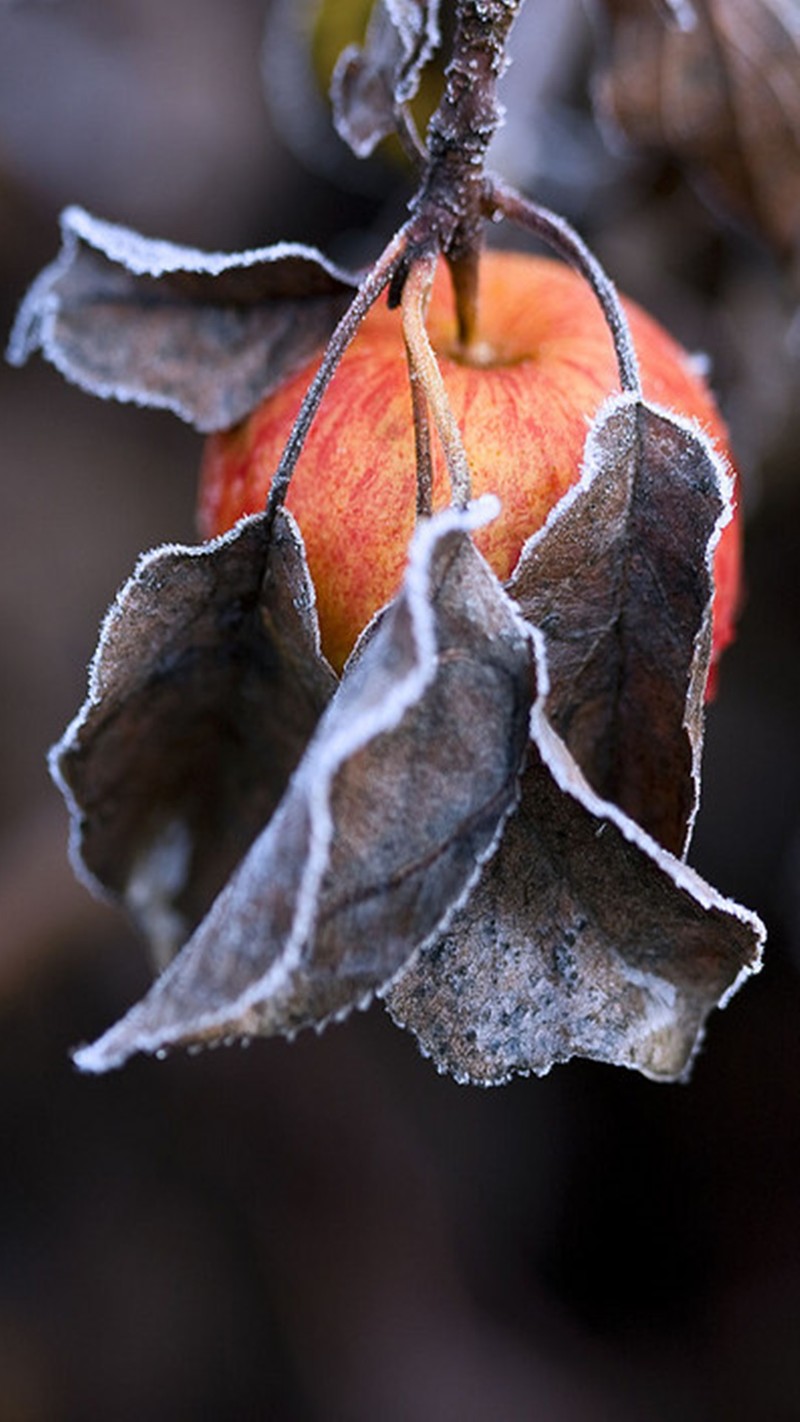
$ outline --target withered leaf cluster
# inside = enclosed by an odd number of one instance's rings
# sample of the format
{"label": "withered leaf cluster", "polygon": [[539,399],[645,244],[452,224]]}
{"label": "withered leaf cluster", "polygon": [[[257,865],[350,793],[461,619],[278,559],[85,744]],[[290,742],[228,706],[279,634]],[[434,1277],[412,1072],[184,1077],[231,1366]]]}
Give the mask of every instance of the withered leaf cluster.
{"label": "withered leaf cluster", "polygon": [[610,19],[609,52],[596,91],[600,112],[637,145],[668,154],[690,171],[713,203],[759,234],[785,259],[795,259],[800,245],[800,30],[796,4],[788,0],[681,0],[680,4],[657,5],[651,0],[603,0]]}
{"label": "withered leaf cluster", "polygon": [[[240,1034],[288,1032],[341,1015],[386,985],[422,943],[428,942],[474,883],[516,798],[519,772],[526,752],[534,680],[529,641],[520,618],[471,544],[467,530],[481,517],[479,508],[470,516],[445,513],[416,536],[407,583],[341,681],[278,805],[205,918],[144,1001],[101,1041],[79,1055],[80,1064],[95,1069],[115,1065],[132,1051]],[[103,708],[99,706],[96,727],[74,733],[57,752],[61,774],[68,780],[86,738],[102,761]],[[251,526],[246,524],[222,547],[239,559]],[[157,869],[161,844],[148,845],[147,860]],[[193,788],[187,779],[183,788],[190,806]]]}
{"label": "withered leaf cluster", "polygon": [[[318,1027],[379,995],[440,1068],[459,1079],[492,1084],[582,1054],[670,1079],[686,1073],[709,1013],[760,962],[760,921],[704,884],[683,861],[697,805],[704,693],[709,664],[713,549],[730,511],[730,479],[704,436],[628,394],[611,398],[590,431],[581,478],[525,547],[509,584],[503,588],[473,547],[471,531],[493,514],[490,500],[419,523],[403,588],[365,633],[339,681],[320,652],[314,592],[298,527],[279,509],[245,520],[232,533],[201,547],[164,547],[142,558],[105,620],[84,706],[53,753],[52,766],[73,813],[73,856],[80,873],[132,912],[150,941],[159,975],[147,996],[76,1061],[86,1070],[105,1071],[132,1053]],[[143,375],[136,282],[161,283],[155,243],[137,246],[89,223],[92,241],[75,240],[73,214],[65,254],[28,298],[17,337],[45,340],[50,354],[80,347],[81,279],[120,262],[130,299],[128,361],[161,399],[163,366]],[[264,320],[274,305],[319,300],[329,323],[347,282],[307,254],[292,253],[266,263],[272,298],[260,267],[193,271],[173,316],[151,298],[161,334],[204,324],[252,279]],[[160,266],[173,275],[176,249],[163,246]],[[96,373],[106,357],[87,335]],[[199,362],[191,337],[181,363]]]}
{"label": "withered leaf cluster", "polygon": [[416,1034],[424,1052],[457,1079],[495,1085],[518,1072],[542,1072],[576,1054],[635,1068],[654,1078],[676,1078],[687,1071],[708,1014],[758,962],[764,931],[756,918],[703,883],[683,862],[698,800],[703,701],[710,649],[711,553],[729,512],[730,489],[710,446],[685,424],[630,397],[616,397],[601,411],[589,436],[582,479],[555,509],[544,529],[529,540],[507,587],[534,631],[540,689],[531,720],[531,747],[521,783],[520,806],[474,892],[435,943],[422,950],[385,997],[393,1018]]}
{"label": "withered leaf cluster", "polygon": [[423,70],[439,46],[438,0],[377,0],[372,12],[364,44],[348,46],[342,53],[334,70],[331,89],[334,122],[338,132],[359,158],[367,157],[381,140],[397,129],[399,111],[415,97]]}

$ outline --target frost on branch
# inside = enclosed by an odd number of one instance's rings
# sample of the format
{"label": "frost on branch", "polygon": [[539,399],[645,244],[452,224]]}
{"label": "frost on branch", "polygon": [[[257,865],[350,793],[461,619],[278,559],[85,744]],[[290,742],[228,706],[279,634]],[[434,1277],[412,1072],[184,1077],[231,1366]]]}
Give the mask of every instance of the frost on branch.
{"label": "frost on branch", "polygon": [[337,679],[320,654],[314,595],[299,534],[289,515],[279,511],[271,528],[263,515],[243,521],[231,534],[201,547],[164,546],[143,557],[106,617],[92,667],[87,701],[51,755],[51,767],[70,804],[73,821],[73,854],[78,872],[127,906],[148,936],[156,963],[162,967],[190,935],[258,832],[271,817],[333,691]]}
{"label": "frost on branch", "polygon": [[797,253],[800,228],[800,30],[796,0],[707,0],[701,5],[672,5],[678,25],[660,16],[656,7],[645,0],[604,0],[612,21],[608,61],[596,92],[601,115],[621,129],[633,143],[669,154],[695,175],[713,201],[756,230],[786,258]]}
{"label": "frost on branch", "polygon": [[371,14],[364,46],[351,45],[343,51],[334,70],[331,87],[334,123],[339,134],[359,158],[367,157],[381,140],[395,131],[399,109],[416,96],[422,71],[439,46],[438,0],[377,0]]}
{"label": "frost on branch", "polygon": [[341,1015],[386,985],[419,947],[432,939],[472,887],[484,861],[494,852],[505,819],[515,802],[527,746],[533,687],[532,651],[528,630],[471,544],[468,531],[487,516],[486,505],[461,514],[451,511],[422,526],[414,540],[404,589],[346,673],[274,816],[194,934],[144,999],[98,1042],[76,1054],[79,1066],[98,1072],[119,1064],[135,1051],[153,1052],[176,1043],[208,1042],[231,1036],[285,1033]]}
{"label": "frost on branch", "polygon": [[731,513],[732,480],[705,436],[684,422],[631,396],[612,397],[598,414],[588,437],[581,479],[556,506],[543,529],[527,542],[507,589],[527,619],[545,633],[550,681],[547,715],[597,794],[616,804],[674,855],[685,853],[698,804],[704,699],[711,643],[714,549]]}
{"label": "frost on branch", "polygon": [[685,1076],[700,1041],[707,1013],[727,999],[747,974],[757,969],[765,931],[756,916],[722,897],[679,860],[664,851],[617,808],[594,794],[543,716],[540,700],[534,719],[534,748],[524,778],[521,804],[473,895],[438,942],[425,949],[386,995],[386,1005],[397,1024],[409,1028],[437,1067],[463,1082],[500,1085],[515,1074],[546,1074],[553,1065],[577,1055],[637,1069],[652,1078],[670,1080]]}
{"label": "frost on branch", "polygon": [[314,248],[286,243],[236,254],[207,253],[144,237],[73,207],[62,214],[62,249],[56,260],[40,274],[22,305],[9,343],[9,360],[20,365],[37,348],[68,379],[99,396],[169,409],[204,433],[231,426],[306,364],[324,345],[357,288],[357,280],[329,263]]}

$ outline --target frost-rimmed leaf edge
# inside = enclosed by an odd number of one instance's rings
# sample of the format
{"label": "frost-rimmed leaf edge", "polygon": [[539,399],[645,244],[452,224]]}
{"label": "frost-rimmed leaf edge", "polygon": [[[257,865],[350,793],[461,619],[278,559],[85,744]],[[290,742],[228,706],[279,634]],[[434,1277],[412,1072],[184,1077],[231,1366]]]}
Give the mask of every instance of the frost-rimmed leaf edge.
{"label": "frost-rimmed leaf edge", "polygon": [[681,892],[685,893],[704,911],[716,910],[738,921],[752,934],[752,955],[740,968],[726,989],[705,1010],[680,1073],[649,1071],[641,1062],[574,1050],[553,1056],[546,1066],[511,1065],[502,1076],[483,1078],[460,1071],[438,1059],[434,1048],[427,1046],[409,1020],[387,1000],[394,986],[417,967],[416,956],[378,994],[396,1026],[411,1033],[422,1056],[431,1061],[439,1074],[450,1077],[459,1085],[478,1085],[485,1088],[505,1085],[515,1078],[544,1077],[553,1067],[580,1058],[628,1068],[657,1083],[687,1081],[704,1040],[707,1020],[713,1010],[723,1010],[747,980],[761,970],[767,930],[759,915],[719,892],[686,863],[661,846],[617,806],[601,798],[591,788],[573,757],[547,720],[546,706],[549,688],[545,638],[538,628],[531,627],[539,683],[530,721],[531,738],[545,769],[559,789],[598,822],[598,835],[606,821],[612,824],[624,840],[647,858]]}
{"label": "frost-rimmed leaf edge", "polygon": [[[463,511],[452,508],[421,524],[413,537],[404,585],[418,654],[415,666],[407,673],[391,703],[374,719],[367,714],[368,726],[355,720],[341,730],[323,756],[329,784],[323,786],[318,764],[311,779],[312,797],[321,813],[323,833],[312,835],[311,852],[303,869],[297,907],[287,945],[278,960],[270,964],[264,974],[223,1007],[200,1014],[171,1033],[142,1030],[130,1043],[114,1048],[114,1038],[125,1037],[155,995],[167,991],[192,945],[191,938],[145,996],[94,1043],[76,1050],[72,1057],[80,1070],[95,1074],[116,1067],[137,1052],[162,1055],[171,1047],[194,1042],[204,1033],[216,1033],[225,1043],[252,1036],[252,1028],[237,1029],[234,1019],[246,1023],[248,1011],[267,999],[278,983],[286,980],[298,964],[301,948],[313,923],[313,904],[325,871],[332,824],[329,805],[322,803],[339,765],[372,739],[398,725],[435,677],[437,658],[434,616],[429,600],[430,559],[438,542],[452,532],[469,533],[496,515],[499,505],[494,495],[484,495]],[[447,904],[432,930],[411,947],[401,967],[394,966],[385,978],[356,1000],[310,1024],[318,1030],[347,1016],[351,1010],[366,1008],[422,948],[439,937],[454,914],[465,904],[485,865],[500,844],[505,823],[519,796],[519,765],[514,798],[498,818],[493,835],[457,896]],[[282,809],[280,805],[270,823],[245,857],[234,877],[244,876],[258,855],[258,846],[267,834],[279,834]],[[497,591],[525,643],[530,644],[530,630],[497,582]],[[310,779],[305,756],[291,780]],[[275,1029],[291,1040],[298,1027]],[[473,547],[474,557],[487,567]],[[358,675],[361,658],[354,664]]]}
{"label": "frost-rimmed leaf edge", "polygon": [[[688,417],[636,392],[610,394],[592,417],[584,446],[579,476],[549,511],[543,525],[526,539],[505,586],[513,598],[514,585],[530,553],[545,541],[548,534],[602,475],[602,457],[597,447],[603,428],[617,412],[640,406],[699,443],[715,475],[722,508],[707,542],[704,562],[710,590],[704,616],[694,640],[693,666],[703,654],[704,639],[711,639],[715,594],[714,559],[723,531],[732,521],[736,507],[736,480],[731,464],[710,433],[697,418]],[[691,722],[692,715],[702,703],[712,663],[706,658],[705,673],[688,686],[682,728],[690,743],[692,754],[691,770],[694,787],[694,799],[686,830],[682,858],[688,853],[700,804],[701,792],[701,771],[704,737],[701,715],[699,727]],[[548,664],[548,687],[551,675]]]}
{"label": "frost-rimmed leaf edge", "polygon": [[[364,43],[348,45],[339,55],[331,77],[330,92],[334,126],[340,137],[360,160],[369,157],[380,141],[395,131],[397,111],[416,97],[422,72],[440,47],[439,0],[420,0],[421,22],[418,28],[406,22],[403,12],[403,0],[378,0],[371,14]],[[370,122],[354,123],[346,88],[348,81],[370,81],[370,75],[385,84],[385,110],[375,107]],[[383,35],[382,28],[395,36],[400,51],[393,74],[374,58]]]}
{"label": "frost-rimmed leaf edge", "polygon": [[213,278],[267,264],[296,259],[319,269],[331,282],[331,297],[337,292],[354,294],[358,288],[358,276],[336,265],[315,247],[290,241],[230,253],[205,251],[159,238],[148,238],[129,227],[97,217],[78,205],[69,205],[60,215],[61,247],[56,257],[34,279],[20,305],[4,352],[10,365],[21,367],[37,350],[68,382],[90,394],[139,407],[168,410],[204,434],[227,425],[198,421],[192,406],[176,396],[87,375],[63,353],[54,331],[63,305],[56,288],[62,277],[66,277],[79,255],[81,244],[132,277],[157,280],[182,273]]}
{"label": "frost-rimmed leaf edge", "polygon": [[[61,769],[63,759],[77,747],[82,732],[93,712],[102,705],[104,693],[101,684],[101,672],[108,645],[119,622],[125,618],[127,605],[150,570],[169,558],[185,558],[203,561],[234,545],[245,531],[265,521],[266,514],[261,512],[245,516],[229,529],[212,539],[194,545],[168,541],[140,554],[130,575],[116,592],[101,621],[96,644],[88,665],[86,694],[79,708],[60,736],[47,751],[47,764],[50,776],[64,799],[69,819],[68,856],[75,876],[99,901],[118,906],[119,899],[86,865],[82,852],[81,808]],[[306,564],[305,569],[305,589],[309,598],[302,609],[314,653],[328,666],[322,651],[314,584]],[[303,541],[296,521],[288,510],[281,509],[279,516],[305,557]]]}

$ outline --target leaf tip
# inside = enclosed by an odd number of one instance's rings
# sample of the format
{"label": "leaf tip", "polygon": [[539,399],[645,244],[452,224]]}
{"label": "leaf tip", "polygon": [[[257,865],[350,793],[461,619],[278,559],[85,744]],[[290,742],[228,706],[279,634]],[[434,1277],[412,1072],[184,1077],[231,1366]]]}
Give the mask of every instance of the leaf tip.
{"label": "leaf tip", "polygon": [[73,1050],[71,1055],[74,1065],[83,1075],[101,1075],[122,1065],[130,1053],[113,1049],[113,1044],[109,1051],[108,1038],[113,1034],[113,1031],[105,1034],[93,1043],[86,1044]]}

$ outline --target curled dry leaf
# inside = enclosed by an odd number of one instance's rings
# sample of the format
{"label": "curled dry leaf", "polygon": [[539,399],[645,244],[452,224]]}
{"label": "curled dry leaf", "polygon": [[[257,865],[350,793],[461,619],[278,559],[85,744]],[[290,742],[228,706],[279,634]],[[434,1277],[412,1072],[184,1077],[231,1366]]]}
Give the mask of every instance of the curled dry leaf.
{"label": "curled dry leaf", "polygon": [[51,767],[70,804],[73,821],[73,853],[79,873],[129,907],[149,938],[156,962],[163,967],[192,932],[259,831],[271,817],[333,691],[337,680],[320,652],[313,591],[299,534],[290,516],[280,510],[270,526],[263,514],[244,521],[229,535],[197,548],[166,546],[144,556],[107,615],[91,670],[88,700],[51,755]]}
{"label": "curled dry leaf", "polygon": [[314,248],[289,243],[233,254],[207,253],[144,237],[73,207],[62,215],[62,249],[57,259],[40,274],[22,305],[9,343],[8,359],[19,365],[37,348],[68,379],[97,395],[169,409],[203,432],[227,428],[245,415],[322,348],[357,288],[356,279],[327,262]]}
{"label": "curled dry leaf", "polygon": [[437,942],[424,949],[386,994],[386,1005],[396,1022],[412,1031],[439,1069],[466,1083],[501,1084],[515,1074],[546,1074],[554,1064],[579,1056],[638,1069],[651,1078],[669,1080],[686,1075],[712,1007],[723,1004],[747,974],[758,969],[765,930],[756,916],[718,894],[682,862],[662,849],[615,806],[598,798],[544,717],[546,683],[532,717],[534,748],[524,776],[521,805],[507,825],[502,844],[470,898]]}
{"label": "curled dry leaf", "polygon": [[[341,51],[341,23],[344,13],[348,18],[357,7],[344,0],[271,0],[265,9],[263,40],[261,51],[262,91],[270,119],[283,144],[296,156],[308,173],[320,175],[343,192],[360,193],[382,202],[386,199],[388,176],[382,164],[361,163],[338,135],[333,124],[329,96],[323,86],[324,74],[330,74]],[[367,9],[360,2],[357,9],[365,14]]]}
{"label": "curled dry leaf", "polygon": [[395,131],[398,110],[416,96],[422,71],[439,46],[438,0],[376,0],[363,46],[351,45],[343,51],[334,70],[331,87],[334,123],[339,134],[359,158],[367,157],[381,140]]}
{"label": "curled dry leaf", "polygon": [[684,854],[698,804],[705,690],[710,656],[714,549],[731,513],[732,480],[705,436],[682,421],[630,395],[611,398],[597,416],[588,437],[581,479],[556,506],[543,529],[527,542],[507,589],[529,621],[545,633],[550,684],[547,715],[596,793],[617,805],[673,854]]}
{"label": "curled dry leaf", "polygon": [[470,890],[515,801],[526,750],[533,688],[532,650],[527,628],[470,541],[469,533],[497,502],[488,500],[464,514],[451,510],[421,526],[413,542],[404,589],[343,679],[277,811],[193,936],[143,1000],[99,1041],[75,1055],[79,1067],[98,1072],[119,1064],[133,1053],[238,1035],[285,1033],[344,1014],[390,981],[417,948],[431,939]]}
{"label": "curled dry leaf", "polygon": [[692,0],[692,5],[671,6],[685,23],[669,23],[649,0],[604,0],[612,19],[609,61],[596,90],[600,112],[637,144],[669,154],[698,176],[711,197],[740,221],[752,226],[786,258],[797,252],[800,229],[800,16],[793,0]]}

